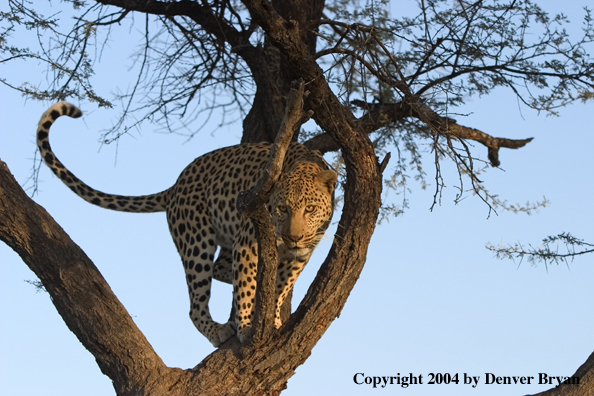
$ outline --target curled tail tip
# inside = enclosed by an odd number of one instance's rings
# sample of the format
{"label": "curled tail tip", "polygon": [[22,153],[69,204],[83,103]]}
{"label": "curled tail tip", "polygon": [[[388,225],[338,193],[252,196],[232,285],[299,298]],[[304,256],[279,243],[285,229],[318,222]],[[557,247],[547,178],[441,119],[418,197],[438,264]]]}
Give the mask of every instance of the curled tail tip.
{"label": "curled tail tip", "polygon": [[47,141],[50,128],[57,118],[66,115],[73,118],[77,118],[82,116],[82,111],[77,107],[67,102],[58,102],[50,107],[50,108],[43,113],[39,122],[37,132],[37,138],[38,146],[44,149],[49,149],[49,144]]}
{"label": "curled tail tip", "polygon": [[79,108],[74,105],[67,102],[58,102],[53,105],[47,110],[44,113],[41,118],[41,122],[50,121],[50,125],[58,118],[62,116],[66,115],[73,118],[78,118],[82,116],[82,112]]}
{"label": "curled tail tip", "polygon": [[82,111],[76,106],[70,103],[63,101],[56,103],[49,108],[45,113],[55,119],[60,116],[66,115],[73,118],[78,118],[82,116]]}

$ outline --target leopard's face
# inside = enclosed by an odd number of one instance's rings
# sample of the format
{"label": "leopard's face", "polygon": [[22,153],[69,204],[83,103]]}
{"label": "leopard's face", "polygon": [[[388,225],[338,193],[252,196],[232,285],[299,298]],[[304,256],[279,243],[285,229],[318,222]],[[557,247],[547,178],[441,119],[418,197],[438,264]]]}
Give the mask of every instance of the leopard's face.
{"label": "leopard's face", "polygon": [[298,167],[290,173],[282,176],[275,189],[271,202],[271,210],[275,225],[278,245],[283,245],[292,254],[298,257],[307,255],[313,250],[322,237],[330,221],[333,211],[333,194],[337,176],[336,172],[332,170],[323,170],[315,164],[306,164]]}

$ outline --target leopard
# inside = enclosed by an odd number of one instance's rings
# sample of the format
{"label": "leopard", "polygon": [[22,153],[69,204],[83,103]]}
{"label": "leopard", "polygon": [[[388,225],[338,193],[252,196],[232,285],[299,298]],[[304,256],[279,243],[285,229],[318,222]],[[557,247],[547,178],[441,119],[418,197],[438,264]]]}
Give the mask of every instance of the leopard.
{"label": "leopard", "polygon": [[[198,157],[183,170],[174,185],[161,192],[147,195],[129,196],[104,193],[89,186],[77,177],[60,162],[49,143],[50,126],[61,116],[80,118],[83,112],[76,106],[66,102],[59,102],[50,107],[42,116],[38,125],[36,140],[42,159],[56,176],[79,197],[96,206],[117,211],[140,213],[165,212],[169,230],[183,265],[190,301],[190,318],[197,329],[216,348],[236,335],[242,344],[249,339],[254,310],[257,286],[258,240],[253,221],[239,213],[236,205],[239,194],[254,187],[265,171],[272,145],[268,143],[244,143],[218,149]],[[287,150],[279,179],[275,185],[266,206],[272,217],[275,229],[278,260],[275,288],[276,305],[274,327],[282,327],[281,307],[330,224],[334,209],[334,193],[338,173],[327,164],[320,152],[306,148],[303,144],[292,142]],[[214,322],[209,310],[212,279],[232,285],[232,312],[226,324]]]}

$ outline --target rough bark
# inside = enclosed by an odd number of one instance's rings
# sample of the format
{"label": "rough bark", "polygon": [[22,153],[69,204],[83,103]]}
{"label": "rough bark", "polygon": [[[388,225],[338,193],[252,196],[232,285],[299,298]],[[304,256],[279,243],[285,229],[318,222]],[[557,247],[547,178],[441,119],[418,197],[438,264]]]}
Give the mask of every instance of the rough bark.
{"label": "rough bark", "polygon": [[244,55],[244,59],[249,59],[250,68],[253,72],[253,77],[257,87],[252,106],[243,123],[243,128],[242,143],[251,142],[274,141],[276,135],[281,125],[285,99],[282,94],[289,91],[283,89],[283,76],[281,75],[280,56],[279,50],[267,43],[262,48],[258,48],[257,51],[248,53]]}
{"label": "rough bark", "polygon": [[579,385],[560,385],[556,387],[540,393],[531,396],[594,396],[594,353],[592,353],[587,360],[576,372],[572,377],[576,377],[579,378]]}
{"label": "rough bark", "polygon": [[91,261],[44,209],[31,200],[24,192],[12,176],[4,163],[0,161],[0,239],[16,251],[40,280],[51,297],[53,303],[71,331],[76,334],[81,343],[94,355],[103,373],[121,385],[120,390],[124,394],[130,389],[136,388],[147,382],[147,373],[168,371],[167,369],[111,290],[109,286]]}
{"label": "rough bark", "polygon": [[[290,88],[290,82],[300,78],[292,69],[284,54],[267,39],[261,51],[248,53],[242,56],[250,66],[257,88],[252,107],[244,122],[244,133],[242,137],[242,142],[249,142],[274,141],[282,119],[282,114],[285,104],[285,96]],[[274,7],[283,18],[295,21],[301,26],[300,33],[300,38],[309,49],[309,53],[315,53],[317,37],[314,32],[318,30],[317,23],[322,16],[324,5],[324,0],[286,0],[273,2]],[[297,140],[298,133],[294,135],[293,140]],[[260,56],[253,56],[256,52]]]}

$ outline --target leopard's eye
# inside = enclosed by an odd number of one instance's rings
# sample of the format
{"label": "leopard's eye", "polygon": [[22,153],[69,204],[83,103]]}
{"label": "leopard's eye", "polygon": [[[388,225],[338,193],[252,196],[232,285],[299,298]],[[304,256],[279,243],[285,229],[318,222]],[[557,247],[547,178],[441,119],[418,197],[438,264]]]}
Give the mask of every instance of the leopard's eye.
{"label": "leopard's eye", "polygon": [[305,208],[305,212],[307,213],[311,213],[315,211],[316,207],[315,205],[307,205]]}
{"label": "leopard's eye", "polygon": [[277,209],[279,212],[280,213],[287,213],[288,211],[288,207],[284,205],[279,205],[277,208]]}

